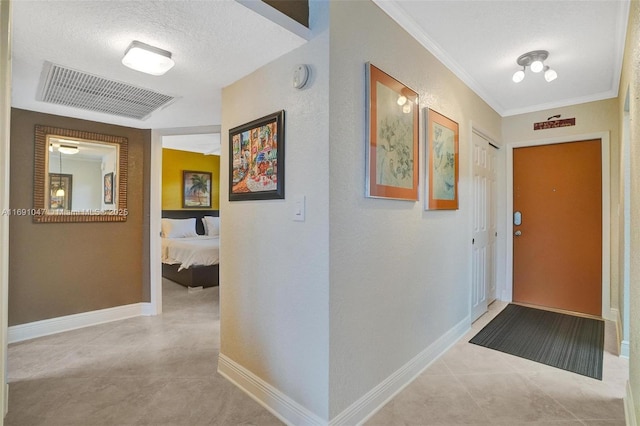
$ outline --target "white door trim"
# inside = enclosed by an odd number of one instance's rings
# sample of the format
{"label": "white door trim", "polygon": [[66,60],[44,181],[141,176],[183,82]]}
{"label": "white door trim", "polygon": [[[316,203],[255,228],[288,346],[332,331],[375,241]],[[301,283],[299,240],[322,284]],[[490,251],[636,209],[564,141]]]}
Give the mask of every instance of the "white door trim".
{"label": "white door trim", "polygon": [[568,142],[573,142],[597,139],[601,139],[602,173],[602,317],[609,320],[616,321],[615,315],[611,312],[610,299],[610,268],[611,250],[610,243],[611,239],[610,222],[610,136],[609,132],[597,132],[593,133],[552,138],[508,143],[506,147],[507,163],[506,178],[507,182],[506,195],[507,200],[506,207],[507,223],[506,230],[508,231],[506,253],[505,289],[503,288],[503,300],[511,302],[513,297],[513,235],[511,231],[511,220],[513,209],[513,152],[514,148],[545,145]]}
{"label": "white door trim", "polygon": [[[0,4],[0,84],[2,96],[0,96],[0,165],[2,185],[0,189],[0,211],[10,211],[10,137],[11,95],[11,1],[2,0]],[[1,214],[0,219],[0,347],[0,404],[2,404],[3,410],[0,416],[0,426],[3,424],[4,415],[8,412],[8,385],[6,373],[8,340],[8,296],[9,238],[9,214]]]}

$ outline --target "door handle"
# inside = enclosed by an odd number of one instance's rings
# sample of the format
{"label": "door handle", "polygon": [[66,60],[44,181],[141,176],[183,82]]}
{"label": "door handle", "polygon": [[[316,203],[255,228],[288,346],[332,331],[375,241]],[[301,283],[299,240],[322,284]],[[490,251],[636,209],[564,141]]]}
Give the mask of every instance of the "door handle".
{"label": "door handle", "polygon": [[522,234],[523,233],[519,230],[515,231],[514,235],[517,236],[521,236]]}

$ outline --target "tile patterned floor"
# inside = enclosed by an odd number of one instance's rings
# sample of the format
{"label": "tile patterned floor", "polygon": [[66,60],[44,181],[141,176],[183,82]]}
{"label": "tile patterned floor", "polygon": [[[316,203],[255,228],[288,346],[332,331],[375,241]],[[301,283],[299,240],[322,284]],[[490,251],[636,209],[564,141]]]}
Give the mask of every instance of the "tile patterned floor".
{"label": "tile patterned floor", "polygon": [[366,422],[367,426],[399,425],[484,426],[490,425],[519,426],[625,426],[623,400],[628,373],[628,361],[615,355],[615,325],[608,321],[605,328],[604,381],[600,381],[475,345],[466,343],[504,307],[505,303],[497,302],[490,307],[490,311],[474,323],[470,332],[427,369],[414,381]]}
{"label": "tile patterned floor", "polygon": [[9,391],[9,413],[5,419],[5,426],[43,425],[51,426],[138,425],[169,426],[240,425],[282,425],[280,421],[216,372],[219,341],[218,287],[190,293],[186,288],[166,280],[163,284],[164,314],[156,317],[139,317],[45,337],[10,345],[8,359]]}
{"label": "tile patterned floor", "polygon": [[[5,424],[9,426],[140,425],[168,426],[241,425],[269,426],[283,423],[216,373],[219,342],[218,289],[212,288],[193,293],[167,280],[163,283],[164,311],[163,316],[135,318],[92,327],[11,345],[9,349],[10,401]],[[605,355],[603,382],[598,381],[466,343],[483,326],[505,305],[493,304],[489,313],[476,322],[467,337],[455,345],[411,384],[365,423],[369,426],[415,425],[520,426],[621,426],[625,425],[622,401],[628,368],[627,361],[614,355],[611,323],[606,330],[608,351]]]}

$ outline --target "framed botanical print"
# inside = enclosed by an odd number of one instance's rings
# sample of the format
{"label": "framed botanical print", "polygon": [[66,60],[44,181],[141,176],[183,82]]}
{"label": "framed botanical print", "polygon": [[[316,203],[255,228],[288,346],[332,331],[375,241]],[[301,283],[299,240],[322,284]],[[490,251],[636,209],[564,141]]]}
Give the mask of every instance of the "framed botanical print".
{"label": "framed botanical print", "polygon": [[366,108],[367,112],[366,177],[366,197],[418,201],[419,164],[418,158],[419,142],[419,99],[418,94],[397,80],[368,62],[366,68]]}
{"label": "framed botanical print", "polygon": [[459,164],[459,134],[458,123],[446,117],[431,109],[424,109],[427,113],[427,138],[426,157],[427,173],[425,209],[430,210],[442,209],[447,210],[453,210],[458,209],[458,186]]}

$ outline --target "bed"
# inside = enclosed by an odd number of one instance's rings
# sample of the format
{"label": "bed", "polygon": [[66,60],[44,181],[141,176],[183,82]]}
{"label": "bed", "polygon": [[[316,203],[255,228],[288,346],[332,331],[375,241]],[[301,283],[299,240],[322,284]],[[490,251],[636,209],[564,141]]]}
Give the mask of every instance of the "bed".
{"label": "bed", "polygon": [[[212,210],[162,210],[162,276],[186,287],[210,287],[219,285],[219,233],[218,220],[219,212]],[[204,227],[209,224],[208,229]]]}

